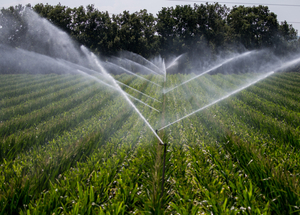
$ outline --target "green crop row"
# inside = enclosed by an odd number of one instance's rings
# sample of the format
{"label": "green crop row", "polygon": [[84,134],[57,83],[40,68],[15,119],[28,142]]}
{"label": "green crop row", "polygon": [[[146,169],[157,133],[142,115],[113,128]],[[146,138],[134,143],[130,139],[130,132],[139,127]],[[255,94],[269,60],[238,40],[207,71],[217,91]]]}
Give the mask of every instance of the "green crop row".
{"label": "green crop row", "polygon": [[[41,97],[46,96],[59,90],[78,84],[82,79],[81,77],[77,77],[77,79],[70,80],[70,79],[66,81],[64,80],[60,83],[53,83],[48,85],[44,85],[43,88],[33,92],[28,92],[27,94],[14,97],[13,97],[9,99],[2,99],[0,103],[0,107],[5,108],[18,105],[18,104],[23,103],[24,103],[31,100],[40,98]],[[25,90],[23,87],[22,89],[23,93]]]}
{"label": "green crop row", "polygon": [[[263,115],[259,116],[256,112],[250,115],[244,115],[245,111],[249,110],[249,107],[241,106],[241,104],[236,102],[233,100],[231,106],[226,106],[227,100],[219,104],[227,110],[232,111],[228,113],[223,113],[219,111],[211,113],[206,114],[207,111],[204,111],[198,114],[197,115],[201,115],[201,119],[196,120],[192,123],[191,122],[187,123],[187,126],[181,125],[185,123],[183,122],[176,128],[170,128],[170,130],[174,130],[178,132],[172,132],[168,133],[168,136],[173,136],[177,134],[172,140],[176,140],[182,143],[189,142],[185,140],[193,140],[190,142],[201,142],[201,138],[205,143],[210,142],[221,141],[222,137],[226,136],[226,131],[230,130],[242,136],[246,137],[247,141],[264,141],[271,142],[273,137],[268,137],[270,130],[264,130],[268,125],[270,129],[274,129],[271,122],[269,126],[269,122],[264,120],[267,118]],[[283,153],[278,154],[278,151],[272,153],[272,155],[276,155],[276,158],[279,159],[286,153],[291,154],[295,153],[296,150],[290,145],[294,143],[288,139],[285,142],[284,148],[281,147],[279,151],[282,149]],[[293,156],[289,156],[290,159],[285,160],[286,166],[289,166],[289,171],[297,174],[297,168],[295,168],[299,162],[299,158]],[[253,129],[253,126],[248,122],[249,118],[255,122],[265,123],[263,124],[258,124],[264,129],[258,129],[253,138],[249,138],[249,133],[243,134],[248,131]],[[277,129],[278,133],[275,131],[272,133],[278,136],[277,137],[286,139],[290,137],[284,133],[283,133],[288,127],[279,124]],[[199,121],[205,124],[205,128],[203,128],[203,131],[206,130],[206,135],[197,137],[196,133],[201,131],[201,125],[199,128]],[[295,203],[299,200],[295,201],[293,206],[292,204],[284,209],[287,213],[293,211],[297,210]],[[182,129],[189,127],[190,133],[186,139],[180,138],[187,132]],[[296,141],[299,141],[299,133],[289,135]],[[226,120],[233,118],[234,115],[237,115],[233,121],[232,119],[232,126],[229,124],[226,125]],[[270,211],[274,211],[278,210],[276,204],[272,203],[273,205]],[[294,183],[294,188],[297,183],[295,183],[295,179],[288,179],[287,183]],[[240,108],[244,113],[237,113],[234,108]],[[218,116],[218,115],[222,115],[221,120],[219,122],[215,120]],[[215,208],[212,212],[217,213],[222,213]],[[278,166],[278,162],[274,161],[272,165]],[[275,141],[277,144],[282,143],[282,141],[279,140]],[[288,114],[289,110],[285,109],[285,113]],[[181,97],[177,94],[180,92],[176,92],[177,98]],[[215,137],[215,140],[211,139],[209,136]],[[184,108],[187,108],[188,104],[185,104]],[[191,121],[191,119],[187,119],[184,121]],[[285,169],[285,174],[289,174]],[[182,135],[179,131],[183,130]],[[263,101],[260,105],[264,105]],[[175,105],[171,104],[170,106],[172,107]],[[269,108],[265,107],[264,109],[266,110]],[[196,114],[193,118],[196,119]],[[193,133],[194,126],[196,127]],[[251,95],[249,99],[251,102]],[[295,199],[295,194],[294,197],[290,197]],[[244,91],[243,94],[247,94]],[[247,124],[247,127],[243,126]],[[287,186],[285,189],[289,189]],[[285,204],[287,203],[283,203],[282,206]],[[295,112],[296,116],[298,114]],[[253,116],[258,118],[253,118]],[[213,83],[217,83],[216,81]],[[250,134],[251,136],[254,134]],[[257,137],[262,136],[259,138]]]}
{"label": "green crop row", "polygon": [[52,76],[44,78],[41,80],[39,79],[35,81],[27,83],[19,84],[21,85],[15,84],[11,85],[1,90],[0,98],[2,99],[7,98],[5,99],[9,99],[12,97],[23,95],[37,91],[40,91],[42,87],[43,88],[48,86],[49,87],[53,85],[54,84],[61,83],[71,78],[68,76],[57,77],[55,76]]}
{"label": "green crop row", "polygon": [[51,75],[46,76],[44,75],[35,75],[19,74],[17,75],[3,75],[1,76],[3,81],[1,82],[0,87],[1,90],[5,90],[16,89],[19,87],[25,87],[29,85],[34,85],[40,82],[46,82],[59,77],[53,74]]}
{"label": "green crop row", "polygon": [[[164,167],[164,146],[159,144],[153,133],[120,93],[87,78],[81,84],[68,87],[64,85],[74,81],[57,83],[56,88],[44,88],[49,94],[38,95],[43,92],[42,85],[37,85],[35,93],[27,92],[19,98],[33,98],[27,103],[22,101],[15,106],[6,107],[5,113],[10,113],[8,119],[0,124],[1,138],[0,194],[0,214],[146,214],[295,214],[299,213],[300,200],[299,195],[300,159],[299,152],[300,132],[299,128],[300,116],[297,84],[300,80],[299,73],[280,73],[275,74],[260,82],[180,121],[158,132],[158,134],[167,145],[167,152]],[[122,89],[129,94],[160,111],[158,112],[133,99],[132,101],[150,124],[156,129],[173,122],[253,81],[260,76],[251,74],[217,75],[204,75],[165,94],[162,93],[162,88],[131,75],[122,74],[114,77],[119,81],[160,101],[158,102],[122,85]],[[169,89],[195,76],[178,74],[167,76],[167,82],[162,83],[162,77],[154,75],[142,75],[153,82],[162,84]],[[31,79],[23,76],[14,82],[15,75],[6,79],[13,83],[23,83],[16,89],[20,91],[27,89],[26,82],[31,83]],[[61,75],[45,75],[39,79],[60,80]],[[20,108],[20,114],[12,112]],[[7,87],[1,80],[0,86]]]}
{"label": "green crop row", "polygon": [[67,97],[80,90],[84,89],[90,85],[90,81],[85,80],[87,81],[81,82],[80,82],[72,86],[72,85],[64,89],[59,90],[54,92],[49,95],[46,95],[41,97],[37,99],[32,99],[18,105],[12,107],[4,108],[1,110],[0,115],[0,120],[4,121],[9,120],[14,117],[27,114],[35,110],[37,110],[51,103]]}

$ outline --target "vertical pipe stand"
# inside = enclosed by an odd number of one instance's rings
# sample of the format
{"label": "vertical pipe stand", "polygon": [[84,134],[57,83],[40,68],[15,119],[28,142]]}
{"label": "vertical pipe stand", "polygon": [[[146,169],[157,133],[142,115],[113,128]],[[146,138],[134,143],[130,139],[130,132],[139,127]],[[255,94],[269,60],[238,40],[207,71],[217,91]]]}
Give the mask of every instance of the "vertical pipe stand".
{"label": "vertical pipe stand", "polygon": [[[166,158],[167,148],[167,144],[165,143],[159,143],[159,144],[164,146],[163,162],[163,169],[162,178],[161,193],[161,198],[163,197],[164,191],[165,175],[165,166]],[[157,134],[159,133],[157,132],[159,131],[155,130]]]}
{"label": "vertical pipe stand", "polygon": [[161,198],[163,197],[164,191],[165,174],[165,167],[166,155],[167,149],[167,145],[165,142],[164,147],[164,153],[163,157],[164,155],[163,162],[163,172],[162,179],[161,194]]}

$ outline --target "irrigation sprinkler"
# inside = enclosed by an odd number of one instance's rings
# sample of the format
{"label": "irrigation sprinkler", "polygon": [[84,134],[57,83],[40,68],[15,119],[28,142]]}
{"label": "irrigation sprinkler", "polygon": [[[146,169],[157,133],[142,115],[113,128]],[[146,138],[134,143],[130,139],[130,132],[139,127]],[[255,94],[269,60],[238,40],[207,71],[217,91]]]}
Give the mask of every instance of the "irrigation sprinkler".
{"label": "irrigation sprinkler", "polygon": [[[159,131],[164,129],[188,117],[209,107],[231,96],[232,95],[237,93],[246,88],[271,75],[275,72],[273,71],[272,71],[259,78],[252,82],[246,85],[215,101],[203,107],[198,109],[175,121],[158,129],[154,130],[147,120],[145,118],[136,107],[129,99],[129,97],[133,97],[121,89],[119,85],[125,85],[125,84],[119,82],[109,75],[93,55],[92,56],[103,73],[107,75],[113,81],[114,85],[109,87],[117,88],[120,91],[124,97],[130,104],[144,121],[148,126],[157,138],[159,141],[158,145],[162,145],[163,147],[163,160],[162,177],[161,190],[160,197],[162,202],[163,200],[164,192],[164,188],[166,173],[166,161],[167,147],[167,143],[164,143],[158,134]],[[162,112],[164,112],[165,99],[166,93],[166,88],[165,90],[166,82],[167,68],[163,59],[163,67],[162,72],[164,76],[163,95],[164,99],[162,103],[163,103],[163,108]],[[157,100],[141,92],[138,92],[145,96],[154,100]],[[215,68],[213,68],[206,71],[205,74],[215,69]],[[179,85],[180,86],[185,84],[192,80],[189,80]],[[217,68],[223,65],[224,61],[221,65],[217,65],[216,68]],[[133,88],[127,85],[125,86],[128,87],[134,90]],[[230,60],[226,60],[229,62],[233,59],[229,59]],[[159,152],[159,156],[161,156],[160,150]],[[157,111],[159,111],[154,108],[151,108]],[[174,89],[170,89],[168,92]],[[204,75],[202,74],[197,77]],[[177,85],[175,88],[178,87]],[[247,54],[242,54],[245,55]]]}
{"label": "irrigation sprinkler", "polygon": [[[157,151],[156,155],[157,161],[154,160],[155,164],[154,170],[149,170],[149,174],[152,171],[158,174],[159,177],[162,170],[161,188],[161,192],[157,191],[157,187],[153,186],[154,191],[155,191],[154,195],[160,196],[160,200],[162,204],[165,198],[167,198],[169,194],[167,192],[168,184],[166,190],[166,196],[164,196],[164,184],[168,176],[166,176],[166,163],[167,147],[171,148],[170,144],[166,143],[169,135],[172,137],[171,131],[160,132],[161,136],[166,137],[161,139],[158,134],[160,130],[162,130],[172,125],[205,109],[225,99],[234,94],[235,94],[248,87],[260,80],[269,76],[273,74],[274,72],[269,73],[259,79],[244,86],[232,92],[228,95],[224,96],[217,100],[210,103],[203,107],[197,107],[197,110],[193,111],[194,105],[189,101],[191,107],[193,112],[189,113],[183,112],[188,115],[186,115],[178,119],[178,117],[172,119],[172,115],[168,119],[173,120],[177,119],[177,120],[166,125],[163,125],[167,122],[165,114],[169,109],[172,114],[173,109],[166,108],[168,103],[168,95],[173,96],[173,101],[177,95],[175,90],[172,94],[166,94],[176,88],[185,84],[199,77],[223,66],[223,64],[227,63],[236,58],[231,58],[223,62],[216,66],[205,71],[199,75],[181,83],[180,85],[175,86],[171,89],[166,88],[172,81],[170,74],[172,74],[171,68],[176,66],[183,55],[181,55],[176,58],[169,64],[165,66],[165,60],[161,58],[162,62],[162,68],[159,68],[153,64],[149,61],[148,61],[152,66],[149,68],[147,64],[145,65],[140,64],[129,59],[123,61],[130,63],[130,66],[135,66],[132,68],[137,68],[141,69],[141,75],[135,73],[123,67],[122,68],[123,62],[121,65],[111,62],[106,63],[101,61],[94,55],[92,53],[82,46],[81,51],[77,50],[77,46],[74,46],[73,43],[66,33],[63,32],[58,29],[52,27],[49,23],[42,19],[36,14],[30,15],[30,13],[27,17],[29,23],[35,19],[39,21],[33,25],[29,25],[29,29],[28,34],[31,39],[31,33],[38,31],[39,35],[36,35],[43,40],[59,40],[54,43],[50,43],[51,49],[48,56],[40,53],[44,53],[43,47],[44,41],[37,47],[31,47],[32,51],[22,49],[23,45],[20,45],[21,48],[16,49],[11,47],[7,47],[3,45],[0,46],[4,51],[4,55],[8,60],[14,55],[14,60],[19,58],[21,59],[28,58],[28,62],[31,63],[33,59],[38,59],[39,61],[36,67],[32,67],[39,71],[41,67],[42,68],[54,67],[50,69],[42,72],[46,73],[51,72],[63,73],[65,70],[69,73],[78,73],[96,81],[97,83],[101,84],[101,91],[105,85],[108,89],[117,90],[119,94],[117,99],[122,96],[123,101],[119,101],[111,103],[106,101],[115,98],[113,94],[109,91],[101,92],[103,96],[94,98],[101,98],[95,102],[93,95],[89,101],[92,103],[99,103],[99,105],[92,109],[89,113],[91,119],[98,116],[97,113],[103,110],[103,113],[101,112],[100,118],[104,117],[109,116],[109,119],[102,121],[105,123],[104,126],[110,126],[105,128],[105,130],[109,131],[109,129],[122,120],[121,126],[116,126],[119,128],[115,128],[116,132],[120,130],[120,134],[118,133],[121,136],[122,144],[125,137],[125,144],[132,138],[148,138],[148,133],[144,132],[144,127],[149,128],[152,132],[150,134],[155,136],[158,140],[158,144],[154,141],[154,146]],[[116,69],[120,70],[120,72],[125,72],[135,77],[131,79],[128,79],[128,84],[133,82],[134,78],[138,78],[144,81],[148,82],[140,87],[137,89],[146,89],[148,91],[142,92],[128,85],[123,83],[116,80],[117,76],[110,75],[110,74],[107,70],[109,66],[113,66],[113,71]],[[153,110],[162,114],[160,115],[156,113],[154,114],[148,119],[157,120],[153,117],[159,116],[161,118],[157,124],[165,127],[154,130],[148,120],[147,116],[144,116],[142,110],[139,110],[133,102],[132,99],[152,109],[151,113],[148,109],[144,113],[152,114]],[[155,101],[158,102],[163,103],[162,110],[158,110],[154,108],[158,106],[156,102],[153,108],[145,102],[149,102],[143,98],[143,100],[137,98],[125,92],[124,87],[130,88],[130,92],[134,91],[137,93]],[[122,103],[126,101],[128,106],[129,104],[131,108],[129,114],[133,113],[139,116],[138,120],[142,119],[144,123],[138,122],[140,121],[135,122],[136,116],[130,117],[122,118],[124,113],[121,112],[124,108]],[[86,88],[90,94],[75,94],[75,93],[79,92],[81,88],[76,89],[72,87],[72,95],[78,96],[78,102],[84,103],[86,101],[87,95],[93,94],[97,91],[90,91],[90,86]],[[161,102],[151,96],[146,94],[146,93],[151,91],[153,86],[154,89],[158,89],[162,88],[163,95],[161,97],[159,94],[159,98],[163,97],[163,101]],[[129,137],[129,132],[123,132],[123,128],[127,129],[127,126],[135,127],[131,135]],[[132,144],[130,146],[131,153],[123,159],[127,159],[130,155],[135,156],[135,152],[139,153],[138,149],[131,148]],[[24,72],[32,68],[23,64],[15,68],[20,68],[24,69]],[[152,81],[152,77],[159,82],[164,78],[163,86],[160,85]],[[289,66],[295,63],[300,62],[300,58],[290,62],[285,66]],[[151,73],[151,80],[145,79],[149,76],[143,76],[144,73],[148,74],[149,72]],[[39,34],[42,32],[47,32],[48,31],[55,32],[49,35]],[[8,65],[8,68],[13,67],[13,63],[5,62],[5,66]],[[43,26],[36,29],[35,28],[31,29],[33,27],[40,24],[38,23],[43,23]],[[112,148],[119,145],[119,143],[111,142]],[[188,89],[189,91],[188,85],[187,88],[188,88],[182,96],[186,95],[189,96]],[[63,105],[61,109],[62,110],[68,109],[68,105]],[[100,127],[96,124],[98,124],[95,119],[95,127],[91,127],[96,129]],[[56,77],[54,81],[51,76],[52,83],[58,83]],[[82,89],[89,85],[83,82]],[[52,37],[52,35],[56,35],[58,34],[61,36],[58,38]],[[47,49],[45,49],[45,53],[48,53],[48,48],[49,44],[47,42]],[[65,89],[61,87],[60,81],[57,89]],[[94,146],[87,142],[82,142],[86,145]],[[121,109],[120,113],[118,112],[112,112],[118,108],[118,111]],[[134,144],[140,144],[140,141],[136,140]],[[77,150],[74,150],[73,154],[77,156]],[[183,106],[187,107],[189,104],[185,105],[183,100],[182,105]],[[134,173],[135,170],[131,170],[130,168],[127,168],[128,171],[132,171]],[[149,83],[150,83],[156,86],[149,85],[151,86],[147,89]],[[239,57],[248,55],[249,53],[243,54]],[[89,126],[91,123],[88,121],[85,123]],[[72,84],[77,83],[77,78],[75,82],[69,82]],[[124,150],[128,148],[126,145],[125,147],[120,150]],[[155,174],[153,177],[156,181],[157,177]],[[140,80],[135,83],[139,86]],[[110,136],[111,134],[107,132],[105,135]],[[83,125],[78,123],[79,127],[83,127]],[[90,138],[90,135],[87,133],[86,137]],[[171,143],[175,145],[176,139]],[[159,187],[160,177],[157,182]],[[81,95],[85,99],[80,100]],[[100,164],[106,164],[99,160]],[[174,167],[168,166],[168,170]],[[112,117],[111,113],[117,114]],[[96,72],[94,70],[89,68],[96,68]],[[178,98],[181,99],[181,95],[178,95]],[[101,74],[101,79],[97,76]],[[111,118],[116,121],[111,122]],[[150,159],[155,159],[151,155]],[[124,177],[123,176],[120,172],[120,177]],[[39,40],[35,43],[33,44],[38,44]],[[118,58],[119,61],[124,59]],[[164,212],[165,211],[169,210],[164,208]],[[31,10],[27,10],[27,11],[31,13]],[[37,52],[33,52],[36,48]],[[3,52],[1,49],[1,53],[3,56]],[[59,71],[55,71],[58,67]],[[101,130],[97,133],[101,134]],[[39,181],[40,181],[41,177],[38,177]],[[166,76],[169,72],[169,77]],[[100,123],[103,123],[99,118]],[[168,160],[168,165],[171,161]],[[154,93],[161,93],[158,91]],[[107,164],[106,166],[108,169],[109,167]],[[93,190],[91,186],[91,193]],[[163,206],[168,206],[166,205],[160,204]],[[103,66],[106,65],[107,69]],[[66,92],[71,92],[71,91],[63,91]],[[40,31],[39,29],[45,29]],[[62,47],[68,47],[66,48],[60,48]],[[65,59],[63,61],[61,57]],[[70,85],[64,85],[66,87]],[[178,106],[179,109],[182,106]],[[188,107],[186,111],[189,111]],[[70,108],[70,114],[72,111]],[[111,146],[107,144],[109,148]],[[114,160],[112,157],[112,163]],[[60,168],[59,171],[63,171]],[[138,180],[141,177],[137,177]],[[142,184],[145,181],[141,181]],[[46,77],[48,82],[48,77]],[[224,78],[222,84],[223,86]],[[123,88],[120,87],[121,84]],[[74,94],[73,89],[75,89]],[[24,21],[25,23],[28,21]],[[73,62],[77,62],[76,64]],[[174,71],[176,71],[174,67]],[[110,125],[112,122],[112,126]],[[162,141],[166,141],[165,143]],[[128,159],[128,163],[130,162]],[[157,164],[158,160],[159,164]],[[252,62],[256,63],[255,61]],[[163,163],[162,161],[163,156]],[[121,106],[118,105],[121,104]]]}
{"label": "irrigation sprinkler", "polygon": [[[159,142],[159,144],[164,146],[163,162],[163,169],[162,178],[161,193],[161,198],[163,197],[164,191],[165,174],[165,163],[166,159],[167,147],[167,143],[165,143]],[[155,130],[155,131],[158,136],[158,130]]]}
{"label": "irrigation sprinkler", "polygon": [[164,147],[163,162],[163,170],[162,181],[161,194],[161,198],[163,197],[164,191],[165,174],[165,165],[166,157],[167,149],[167,145],[165,142]]}
{"label": "irrigation sprinkler", "polygon": [[[163,150],[163,164],[162,175],[161,192],[160,196],[162,200],[164,193],[165,174],[166,168],[166,161],[167,147],[167,143],[164,143],[158,134],[159,131],[164,129],[188,117],[209,107],[231,96],[252,85],[265,78],[274,73],[274,71],[270,72],[256,80],[244,86],[217,100],[199,109],[192,112],[181,118],[158,129],[154,130],[147,120],[145,118],[136,107],[129,99],[129,97],[133,97],[132,96],[123,91],[119,84],[124,85],[126,85],[122,83],[122,84],[117,81],[105,70],[97,59],[93,54],[88,53],[94,59],[96,63],[103,73],[109,77],[112,81],[114,84],[113,86],[109,86],[118,89],[124,97],[139,115],[144,121],[154,134],[157,138],[159,141],[159,145],[163,145],[164,149]],[[164,98],[163,105],[165,105],[165,98],[166,94],[165,91],[166,79],[167,69],[163,59],[163,72],[162,70],[164,77],[163,96]],[[214,68],[205,72],[205,74],[213,70]],[[186,84],[189,80],[186,82],[184,82],[180,85]],[[216,66],[217,68],[223,65],[224,64]],[[233,59],[229,59],[228,62],[232,60]],[[147,94],[141,93],[145,96]],[[132,88],[127,85],[129,88]],[[177,85],[175,88],[178,87]],[[150,97],[153,99],[155,98]],[[174,89],[169,90],[170,91]]]}

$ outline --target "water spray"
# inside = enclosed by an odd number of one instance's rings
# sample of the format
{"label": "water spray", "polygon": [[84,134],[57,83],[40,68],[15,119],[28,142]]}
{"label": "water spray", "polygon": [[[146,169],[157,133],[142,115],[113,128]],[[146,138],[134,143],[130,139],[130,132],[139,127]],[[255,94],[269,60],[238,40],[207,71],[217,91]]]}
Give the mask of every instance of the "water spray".
{"label": "water spray", "polygon": [[[87,73],[80,70],[77,70],[78,72],[95,80],[99,83],[103,84],[115,90],[119,90],[118,91],[120,90],[115,87],[109,84],[108,84],[105,82],[94,76],[90,75]],[[140,100],[136,98],[125,92],[124,92],[127,96],[139,102],[152,109],[158,112],[160,112],[160,111],[151,106]]]}
{"label": "water spray", "polygon": [[81,46],[82,49],[87,56],[88,56],[88,52],[89,54],[95,62],[99,69],[111,79],[115,86],[124,97],[126,100],[134,109],[143,120],[153,133],[155,135],[162,145],[164,145],[163,141],[161,139],[157,134],[149,123],[136,107],[132,102],[127,95],[122,89],[116,82],[115,80],[102,66],[95,55],[87,50],[84,46]]}
{"label": "water spray", "polygon": [[176,65],[177,65],[177,61],[183,56],[186,54],[182,54],[177,57],[165,68],[166,70]]}
{"label": "water spray", "polygon": [[256,83],[261,80],[265,79],[266,78],[274,73],[274,71],[268,73],[267,74],[253,82],[250,83],[245,86],[240,88],[225,96],[207,105],[197,110],[196,110],[189,114],[163,127],[157,130],[159,131],[164,129],[190,116],[207,108],[227,98],[234,94],[235,94],[252,85]]}
{"label": "water spray", "polygon": [[163,76],[163,75],[158,73],[151,69],[141,64],[135,62],[129,59],[127,59],[117,58],[120,59],[123,61],[128,61],[133,64],[139,67],[142,67],[148,71],[152,73],[156,73],[155,74]]}
{"label": "water spray", "polygon": [[221,67],[225,64],[228,63],[233,60],[238,58],[247,56],[248,55],[253,52],[255,51],[248,51],[250,52],[246,52],[236,57],[233,57],[224,61],[221,63],[215,66],[210,69],[209,69],[198,75],[190,79],[185,81],[178,85],[168,90],[165,90],[164,93],[167,93],[174,90],[175,89],[181,86],[186,84],[191,81],[204,75]]}
{"label": "water spray", "polygon": [[128,87],[128,88],[133,90],[151,99],[160,103],[161,103],[161,102],[154,98],[138,90],[136,90],[136,89],[129,86],[121,82],[116,80],[117,83],[126,87]]}
{"label": "water spray", "polygon": [[[266,74],[255,81],[239,89],[232,92],[228,95],[221,98],[167,125],[155,131],[149,123],[134,104],[129,98],[136,100],[158,112],[158,110],[125,92],[119,85],[123,85],[152,99],[157,100],[131,87],[116,80],[103,68],[102,64],[95,55],[82,46],[81,48],[87,57],[88,63],[94,64],[95,63],[102,73],[103,77],[108,78],[109,84],[96,77],[89,74],[90,70],[86,67],[75,64],[73,66],[67,65],[63,65],[63,69],[67,68],[67,69],[71,68],[80,73],[95,80],[100,83],[112,89],[117,90],[134,109],[154,134],[159,141],[159,144],[164,145],[162,182],[161,191],[161,199],[164,194],[165,172],[165,165],[167,149],[167,144],[162,141],[158,134],[158,131],[162,130],[186,118],[211,106],[233,95],[263,79],[273,74],[275,70]],[[78,62],[77,60],[83,64],[81,65],[86,65],[86,59],[82,59],[81,53],[78,52],[76,47],[66,33],[55,29],[51,24],[47,24],[49,28],[42,28],[41,30],[32,32],[38,32],[38,35],[35,35],[33,43],[30,45],[37,43],[41,40],[50,41],[52,35],[54,39],[57,33],[61,34],[59,39],[54,43],[55,47],[50,49],[55,51],[55,55],[51,55],[59,58],[66,57],[65,60],[72,65],[72,62]],[[164,76],[164,88],[163,86],[164,99],[166,93],[192,80],[212,71],[237,58],[250,54],[252,52],[247,52],[234,58],[231,58],[197,76],[169,90],[165,90],[165,87],[167,79],[167,70],[178,64],[178,61],[184,54],[177,57],[166,67],[164,59],[163,60],[163,70],[158,69],[158,73],[153,70],[154,67],[159,68],[150,61],[145,60],[152,65],[152,69],[143,65],[128,59],[119,59],[121,60],[130,62],[130,63],[153,73]],[[27,16],[27,22],[33,24],[28,26],[31,27],[36,26],[40,18],[36,15],[33,16],[35,17]],[[163,87],[120,66],[113,64],[126,72],[148,81],[160,87]],[[300,58],[284,64],[284,66],[290,66],[300,60]],[[47,56],[48,59],[56,63],[52,57]],[[33,54],[37,55],[38,51]],[[45,34],[41,34],[41,32],[45,32]],[[60,48],[64,46],[64,50]],[[41,57],[45,58],[45,54]],[[79,70],[78,68],[82,69],[83,71]],[[28,33],[31,30],[30,27]],[[28,58],[28,53],[26,53]]]}
{"label": "water spray", "polygon": [[[81,68],[76,70],[78,71],[78,72],[87,74],[88,76],[89,74],[86,72],[81,71],[83,70],[86,70],[90,73],[96,74],[99,75],[104,75],[103,74],[96,71],[92,70],[77,64],[66,61],[62,59],[56,59],[59,61],[63,61],[65,63],[69,64],[74,67],[78,67]],[[154,98],[142,92],[127,85],[121,82],[116,80],[117,83],[124,86],[129,88],[153,100],[161,103],[161,102]],[[130,96],[134,99],[142,103],[143,103],[142,101],[128,94]],[[107,85],[108,84],[104,82],[97,78],[97,81],[100,81],[102,83]],[[155,110],[158,111],[158,110],[150,106],[145,103],[144,103],[145,105],[150,107]],[[91,77],[95,79],[95,76],[90,75],[90,78]],[[103,77],[105,76],[101,76]],[[111,86],[110,84],[109,86]]]}
{"label": "water spray", "polygon": [[163,68],[164,78],[164,82],[166,82],[166,77],[167,73],[164,59],[163,60]]}
{"label": "water spray", "polygon": [[126,95],[139,102],[152,109],[155,110],[155,111],[160,113],[160,111],[149,105],[144,102],[143,102],[140,100],[136,98],[125,92],[124,92]]}
{"label": "water spray", "polygon": [[121,69],[127,73],[131,74],[137,77],[153,84],[157,86],[162,87],[162,86],[145,78],[136,74],[125,68],[116,64],[109,62],[105,62],[113,66],[115,66]]}
{"label": "water spray", "polygon": [[[152,62],[143,57],[142,56],[132,52],[129,52],[130,54],[140,59],[141,59],[157,69],[159,71],[161,71],[161,69],[156,65]],[[129,58],[125,56],[126,59],[130,59]]]}

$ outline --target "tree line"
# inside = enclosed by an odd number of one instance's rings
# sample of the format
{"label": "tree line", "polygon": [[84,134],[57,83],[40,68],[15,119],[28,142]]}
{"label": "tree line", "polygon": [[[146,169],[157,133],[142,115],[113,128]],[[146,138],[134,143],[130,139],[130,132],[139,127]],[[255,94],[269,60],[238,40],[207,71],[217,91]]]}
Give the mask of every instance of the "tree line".
{"label": "tree line", "polygon": [[[83,6],[72,8],[59,4],[54,6],[47,4],[25,5],[67,33],[75,40],[84,45],[96,53],[104,55],[112,55],[122,50],[130,51],[141,55],[147,58],[160,54],[163,56],[168,55],[178,55],[183,53],[187,53],[191,56],[195,54],[202,54],[204,49],[207,55],[217,53],[221,50],[229,50],[243,48],[250,50],[255,49],[266,48],[273,49],[276,54],[285,54],[299,49],[299,41],[297,37],[297,31],[289,24],[285,21],[280,24],[277,19],[277,15],[270,11],[267,6],[255,6],[251,7],[239,6],[235,6],[231,9],[224,5],[207,3],[203,4],[185,5],[173,7],[163,7],[155,16],[144,9],[137,12],[132,13],[125,11],[119,14],[109,14],[109,11],[103,12],[99,11],[94,5]],[[19,5],[14,7],[2,8],[0,14],[0,31],[7,33],[0,36],[2,42],[9,37],[9,42],[13,44],[26,28],[18,23],[13,25],[7,21],[12,16],[17,23],[25,6]],[[5,31],[6,28],[10,30]]]}

